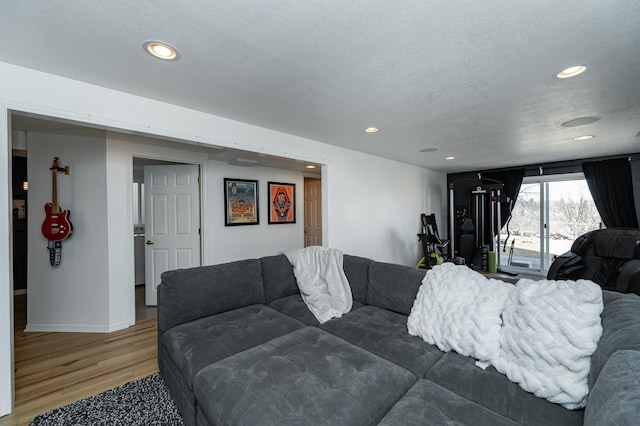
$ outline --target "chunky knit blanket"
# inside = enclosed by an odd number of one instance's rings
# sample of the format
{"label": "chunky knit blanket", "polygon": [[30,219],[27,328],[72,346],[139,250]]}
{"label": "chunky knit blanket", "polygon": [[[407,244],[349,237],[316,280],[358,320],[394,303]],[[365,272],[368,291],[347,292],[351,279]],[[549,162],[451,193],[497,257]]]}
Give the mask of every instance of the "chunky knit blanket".
{"label": "chunky knit blanket", "polygon": [[563,281],[521,279],[515,286],[496,280],[490,280],[466,267],[445,263],[428,271],[420,288],[407,323],[409,333],[420,337],[444,351],[453,350],[463,355],[474,357],[481,369],[491,365],[525,390],[569,409],[585,407],[588,393],[587,382],[591,358],[602,332],[600,317],[603,307],[601,287],[589,280]]}

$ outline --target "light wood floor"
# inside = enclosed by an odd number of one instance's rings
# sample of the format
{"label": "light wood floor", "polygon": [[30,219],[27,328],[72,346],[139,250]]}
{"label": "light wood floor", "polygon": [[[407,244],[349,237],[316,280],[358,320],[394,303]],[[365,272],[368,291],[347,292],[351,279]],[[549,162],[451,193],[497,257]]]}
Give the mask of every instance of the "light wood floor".
{"label": "light wood floor", "polygon": [[27,425],[33,417],[41,413],[99,393],[158,371],[157,358],[157,322],[155,317],[138,321],[136,325],[127,329],[111,333],[25,333],[26,315],[26,297],[17,296],[14,307],[15,313],[14,355],[15,367],[15,403],[13,413],[0,418],[0,426],[13,425]]}

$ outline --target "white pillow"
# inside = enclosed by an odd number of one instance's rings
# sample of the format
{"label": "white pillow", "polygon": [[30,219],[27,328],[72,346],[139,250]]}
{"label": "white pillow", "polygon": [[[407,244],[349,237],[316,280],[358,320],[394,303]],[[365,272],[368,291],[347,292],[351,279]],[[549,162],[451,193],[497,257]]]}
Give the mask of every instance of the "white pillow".
{"label": "white pillow", "polygon": [[552,402],[561,404],[567,409],[577,409],[585,406],[588,392],[588,378],[591,356],[595,350],[602,331],[600,316],[603,308],[601,287],[589,280],[561,281],[520,279],[516,285],[516,291],[511,293],[503,314],[503,326],[500,339],[500,352],[498,358],[491,361],[495,368],[524,389]]}
{"label": "white pillow", "polygon": [[407,324],[409,334],[419,336],[428,343],[436,345],[440,350],[447,352],[453,350],[462,355],[473,357],[481,361],[487,361],[496,357],[499,349],[500,328],[502,323],[500,316],[509,293],[514,290],[514,286],[498,280],[489,279],[465,266],[445,263],[435,267],[427,272],[414,302]]}

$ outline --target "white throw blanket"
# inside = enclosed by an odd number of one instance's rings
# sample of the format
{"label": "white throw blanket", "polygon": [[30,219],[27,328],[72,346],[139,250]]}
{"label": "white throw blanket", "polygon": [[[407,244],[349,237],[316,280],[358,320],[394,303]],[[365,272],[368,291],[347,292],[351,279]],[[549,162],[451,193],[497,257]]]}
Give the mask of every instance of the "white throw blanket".
{"label": "white throw blanket", "polygon": [[482,368],[492,365],[500,372],[529,392],[570,409],[585,407],[588,392],[587,383],[591,357],[602,333],[600,314],[603,308],[601,288],[596,284],[588,280],[568,281],[534,280],[522,279],[515,286],[491,280],[463,266],[444,264],[435,267],[427,273],[420,288],[407,323],[409,333],[420,337],[444,351],[452,350],[479,360],[476,364]]}
{"label": "white throw blanket", "polygon": [[352,295],[349,283],[343,269],[343,253],[338,250],[316,246],[306,247],[307,248],[288,251],[284,253],[294,268],[294,273],[303,300],[319,322],[323,323],[334,317],[340,317],[352,309]]}

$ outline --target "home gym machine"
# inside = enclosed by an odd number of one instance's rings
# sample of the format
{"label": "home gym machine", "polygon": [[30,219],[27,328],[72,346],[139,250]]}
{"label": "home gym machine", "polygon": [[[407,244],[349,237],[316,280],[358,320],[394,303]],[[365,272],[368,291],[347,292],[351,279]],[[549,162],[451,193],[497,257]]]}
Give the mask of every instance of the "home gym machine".
{"label": "home gym machine", "polygon": [[424,213],[421,215],[422,231],[418,236],[419,240],[422,244],[423,250],[423,257],[418,263],[417,268],[428,269],[440,264],[447,259],[444,253],[450,241],[441,239],[439,235],[436,221],[435,214],[426,215]]}
{"label": "home gym machine", "polygon": [[483,178],[479,174],[477,179],[465,179],[449,183],[449,209],[450,243],[449,252],[454,263],[464,263],[474,269],[495,272],[500,268],[500,231],[502,218],[501,202],[506,201],[503,195],[503,183],[493,179]]}

